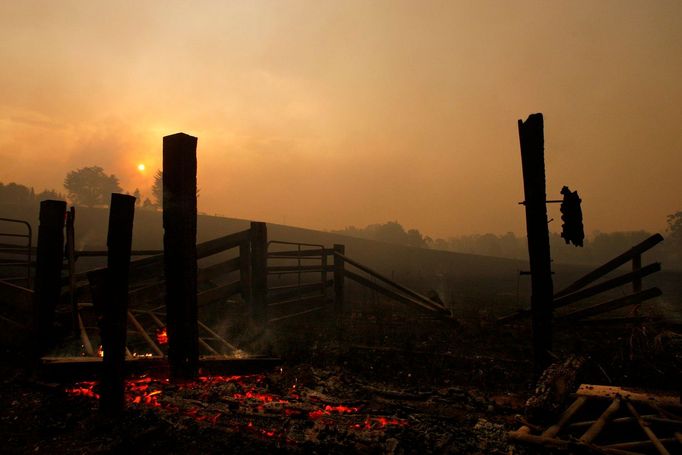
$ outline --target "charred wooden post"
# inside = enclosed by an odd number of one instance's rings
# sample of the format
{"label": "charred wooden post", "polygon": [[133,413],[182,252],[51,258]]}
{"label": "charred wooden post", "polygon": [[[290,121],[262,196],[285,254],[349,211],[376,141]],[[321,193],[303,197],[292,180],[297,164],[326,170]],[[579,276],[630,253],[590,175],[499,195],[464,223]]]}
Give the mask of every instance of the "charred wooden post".
{"label": "charred wooden post", "polygon": [[39,225],[37,247],[35,290],[33,304],[33,325],[35,345],[35,354],[38,356],[42,355],[52,339],[52,335],[55,309],[61,293],[61,272],[64,254],[64,228],[66,208],[66,201],[46,200],[40,203]]}
{"label": "charred wooden post", "polygon": [[531,114],[526,121],[518,120],[524,185],[525,207],[532,290],[531,303],[534,359],[535,369],[538,374],[550,364],[549,351],[552,345],[552,332],[553,286],[551,272],[551,263],[546,203],[546,186],[544,160],[543,114]]}
{"label": "charred wooden post", "polygon": [[267,323],[267,227],[265,222],[251,222],[251,251],[252,273],[252,317],[256,323],[263,324]]}
{"label": "charred wooden post", "polygon": [[251,305],[252,295],[252,271],[251,248],[251,244],[250,240],[245,240],[240,243],[239,248],[240,281],[242,298],[247,304]]}
{"label": "charred wooden post", "polygon": [[100,382],[101,388],[100,408],[102,412],[112,415],[120,414],[124,408],[124,368],[126,344],[129,270],[132,243],[133,223],[136,197],[115,193],[111,197],[107,242],[108,252],[107,267],[104,286],[106,291],[103,296],[102,321],[101,319],[103,359]]}
{"label": "charred wooden post", "polygon": [[334,244],[333,249],[336,254],[334,256],[334,309],[337,319],[340,324],[344,311],[344,294],[345,262],[342,257],[338,255],[345,255],[345,245],[339,244]]}
{"label": "charred wooden post", "polygon": [[78,334],[81,332],[79,318],[77,302],[75,294],[76,290],[75,273],[75,263],[76,259],[75,254],[75,207],[72,206],[66,214],[66,245],[65,250],[68,266],[69,292],[69,301],[72,312],[72,322],[74,334]]}
{"label": "charred wooden post", "polygon": [[197,164],[196,150],[198,138],[182,133],[163,137],[163,216],[164,238],[164,267],[166,291],[165,299],[167,312],[168,354],[172,377],[178,379],[190,379],[196,377],[198,370],[197,282],[197,254],[196,247],[197,225],[197,180],[196,176]]}

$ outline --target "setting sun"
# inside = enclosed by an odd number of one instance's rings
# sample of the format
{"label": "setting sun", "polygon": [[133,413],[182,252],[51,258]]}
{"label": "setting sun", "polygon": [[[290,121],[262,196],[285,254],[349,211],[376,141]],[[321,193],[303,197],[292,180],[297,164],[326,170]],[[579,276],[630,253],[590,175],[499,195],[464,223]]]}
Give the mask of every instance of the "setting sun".
{"label": "setting sun", "polygon": [[145,164],[141,163],[137,165],[138,172],[139,171],[141,172],[145,171]]}

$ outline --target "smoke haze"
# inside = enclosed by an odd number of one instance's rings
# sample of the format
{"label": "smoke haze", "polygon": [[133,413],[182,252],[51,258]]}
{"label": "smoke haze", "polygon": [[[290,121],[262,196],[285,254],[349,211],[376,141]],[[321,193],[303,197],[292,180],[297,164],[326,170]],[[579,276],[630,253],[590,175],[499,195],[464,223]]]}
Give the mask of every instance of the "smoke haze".
{"label": "smoke haze", "polygon": [[[0,7],[0,161],[0,180],[62,190],[62,180],[69,170],[95,164],[118,176],[124,189],[149,195],[155,170],[161,167],[161,136],[182,131],[199,137],[200,211],[327,230],[397,220],[426,234],[443,237],[476,232],[524,232],[521,168],[516,121],[536,111],[545,114],[546,156],[549,198],[558,198],[563,184],[581,192],[586,230],[662,230],[667,214],[682,209],[680,167],[682,108],[682,3],[677,1],[622,1],[554,2],[532,1],[420,2],[396,1],[115,2],[49,1],[1,2]],[[137,163],[146,163],[146,172],[137,172]],[[558,208],[550,207],[550,217],[558,218]]]}

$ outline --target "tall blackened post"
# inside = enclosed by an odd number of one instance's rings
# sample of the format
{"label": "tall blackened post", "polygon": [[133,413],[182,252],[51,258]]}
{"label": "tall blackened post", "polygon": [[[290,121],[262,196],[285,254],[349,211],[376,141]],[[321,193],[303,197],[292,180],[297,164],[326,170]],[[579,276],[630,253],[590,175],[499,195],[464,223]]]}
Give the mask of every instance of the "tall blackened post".
{"label": "tall blackened post", "polygon": [[168,353],[172,377],[178,379],[192,379],[198,374],[197,277],[197,259],[196,246],[197,224],[197,180],[196,176],[197,166],[196,148],[198,139],[183,133],[163,137],[163,216],[164,238],[164,266],[166,289],[167,329],[169,344]]}
{"label": "tall blackened post", "polygon": [[61,293],[61,273],[64,255],[64,232],[66,205],[65,201],[45,200],[40,203],[39,225],[37,247],[37,258],[34,300],[33,302],[35,353],[38,356],[42,355],[52,339],[54,316],[55,309]]}
{"label": "tall blackened post", "polygon": [[534,358],[536,372],[542,371],[550,362],[549,351],[552,345],[552,309],[553,289],[546,203],[546,182],[545,178],[543,118],[541,113],[530,115],[526,121],[518,120],[524,186],[526,219],[532,288],[531,303]]}
{"label": "tall blackened post", "polygon": [[252,275],[252,316],[254,321],[259,324],[265,324],[267,320],[267,227],[265,222],[251,222],[251,253]]}
{"label": "tall blackened post", "polygon": [[124,410],[124,376],[128,302],[129,268],[131,253],[135,204],[136,197],[114,193],[111,196],[107,242],[108,252],[108,260],[103,298],[102,319],[101,323],[102,335],[103,361],[100,380],[101,388],[100,408],[102,412],[113,415],[119,415]]}

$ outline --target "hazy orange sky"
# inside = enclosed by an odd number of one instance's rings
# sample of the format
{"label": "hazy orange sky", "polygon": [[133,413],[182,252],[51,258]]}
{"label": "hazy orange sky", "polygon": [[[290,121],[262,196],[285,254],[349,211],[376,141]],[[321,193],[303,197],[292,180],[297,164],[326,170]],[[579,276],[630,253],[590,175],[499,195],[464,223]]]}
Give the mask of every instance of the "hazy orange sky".
{"label": "hazy orange sky", "polygon": [[[523,198],[517,120],[537,111],[545,114],[546,155],[549,197],[556,199],[563,184],[580,191],[586,230],[663,230],[666,215],[682,208],[682,1],[346,1],[0,1],[0,181],[60,189],[67,170],[98,164],[119,177],[124,188],[149,194],[153,173],[161,165],[161,136],[182,131],[199,137],[199,210],[214,214],[326,229],[396,220],[433,237],[482,232],[525,232],[523,209],[516,203]],[[549,215],[559,221],[558,206],[551,206]],[[135,169],[140,161],[148,165],[145,174]]]}

